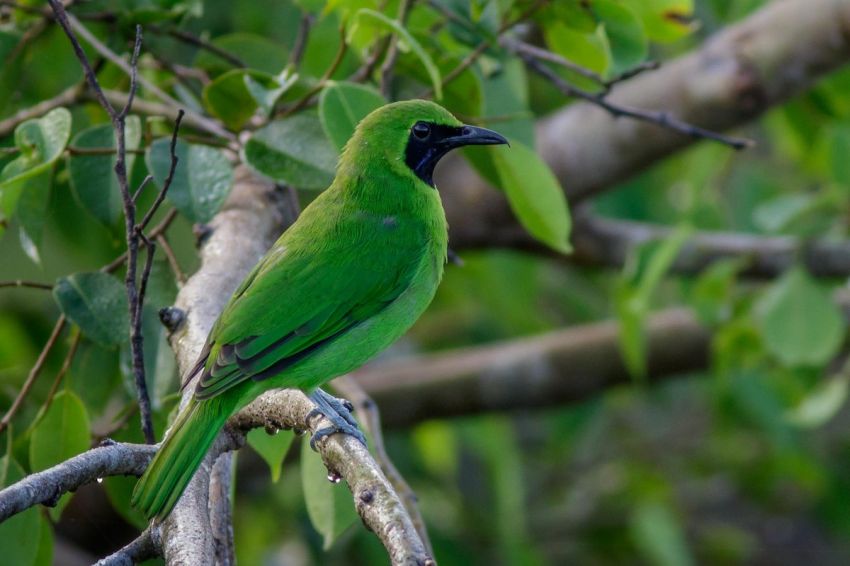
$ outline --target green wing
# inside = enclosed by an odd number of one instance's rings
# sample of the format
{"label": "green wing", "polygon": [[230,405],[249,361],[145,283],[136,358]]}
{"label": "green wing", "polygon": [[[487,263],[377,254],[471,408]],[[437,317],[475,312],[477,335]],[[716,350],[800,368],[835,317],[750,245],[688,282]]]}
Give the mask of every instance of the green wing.
{"label": "green wing", "polygon": [[218,395],[248,380],[257,381],[283,373],[288,368],[312,355],[356,325],[374,316],[393,301],[409,286],[422,252],[421,244],[415,245],[416,239],[401,238],[410,244],[406,246],[397,239],[393,242],[366,241],[356,238],[336,237],[332,244],[318,251],[311,251],[309,246],[283,240],[264,258],[240,287],[217,322],[196,368],[204,370],[195,392],[196,398],[205,399]]}

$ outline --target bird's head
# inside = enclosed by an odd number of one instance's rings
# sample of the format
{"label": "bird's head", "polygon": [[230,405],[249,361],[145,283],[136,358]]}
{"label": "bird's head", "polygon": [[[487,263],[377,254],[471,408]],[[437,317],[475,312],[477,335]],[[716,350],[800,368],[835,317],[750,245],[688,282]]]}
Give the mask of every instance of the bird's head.
{"label": "bird's head", "polygon": [[382,156],[393,169],[403,167],[429,185],[433,186],[432,175],[437,162],[452,149],[469,145],[483,145],[508,144],[507,140],[496,132],[483,128],[463,124],[444,108],[433,102],[422,100],[410,100],[388,104],[372,112],[359,123],[349,144],[349,149],[359,152],[367,152],[371,156]]}

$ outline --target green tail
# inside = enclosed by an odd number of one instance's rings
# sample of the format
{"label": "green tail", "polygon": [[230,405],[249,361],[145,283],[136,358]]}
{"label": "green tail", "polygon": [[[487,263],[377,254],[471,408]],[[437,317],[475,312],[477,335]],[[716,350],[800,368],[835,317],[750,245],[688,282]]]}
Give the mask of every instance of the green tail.
{"label": "green tail", "polygon": [[169,514],[187,486],[231,412],[222,406],[221,398],[198,401],[193,399],[181,412],[147,469],[136,485],[132,497],[131,504],[136,507],[149,519],[154,518],[159,522]]}

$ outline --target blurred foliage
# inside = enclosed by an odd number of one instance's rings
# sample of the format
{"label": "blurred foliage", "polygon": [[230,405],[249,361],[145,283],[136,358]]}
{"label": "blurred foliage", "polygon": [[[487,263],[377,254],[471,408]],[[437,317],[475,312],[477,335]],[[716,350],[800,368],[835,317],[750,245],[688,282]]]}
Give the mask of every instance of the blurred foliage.
{"label": "blurred foliage", "polygon": [[[844,563],[850,559],[850,450],[845,321],[830,297],[838,281],[816,280],[800,266],[771,282],[742,280],[743,262],[721,261],[693,277],[667,273],[689,233],[701,229],[836,239],[846,238],[850,172],[850,73],[845,69],[768,114],[744,132],[758,141],[758,148],[739,154],[716,144],[700,143],[596,198],[597,214],[670,225],[672,237],[636,248],[620,272],[502,250],[464,254],[464,267],[450,266],[434,304],[408,337],[384,357],[492,342],[612,317],[620,319],[622,354],[635,377],[645,376],[645,320],[664,306],[688,304],[713,331],[711,368],[664,385],[624,387],[583,403],[543,411],[431,421],[387,434],[388,451],[418,495],[440,564],[737,564]],[[388,98],[402,99],[434,92],[459,118],[495,128],[513,140],[513,152],[466,151],[475,169],[502,189],[529,232],[556,250],[568,250],[569,214],[561,192],[534,149],[533,120],[567,102],[495,43],[503,25],[528,15],[545,47],[609,80],[651,57],[664,60],[699,45],[709,34],[758,10],[764,0],[561,0],[538,6],[528,0],[439,0],[415,2],[404,23],[398,21],[399,0],[278,0],[207,2],[199,0],[91,0],[70,9],[114,51],[127,54],[136,22],[146,26],[140,73],[195,112],[207,112],[243,137],[239,158],[264,175],[297,187],[305,202],[330,181],[338,154],[360,117],[384,102],[378,68],[363,85],[352,82],[356,72],[391,34],[401,48]],[[56,282],[53,294],[33,289],[0,289],[0,412],[10,407],[61,311],[72,322],[1,442],[0,487],[81,451],[103,437],[140,442],[126,335],[127,315],[120,275],[97,271],[125,250],[120,195],[112,173],[114,139],[105,114],[94,102],[84,99],[23,122],[0,138],[0,278]],[[333,482],[310,449],[290,450],[294,435],[254,431],[239,458],[235,520],[237,558],[243,564],[379,564],[387,561],[378,540],[355,520],[348,491]],[[123,544],[144,524],[128,504],[132,478],[109,478],[95,489],[107,511],[94,514],[68,494],[49,512],[34,508],[0,525],[4,560],[22,565],[51,563],[56,536],[100,557]],[[78,85],[82,74],[62,32],[36,14],[0,6],[0,120]],[[181,213],[168,232],[177,260],[187,273],[198,266],[191,223],[208,221],[226,200],[232,178],[232,154],[205,132],[184,124],[177,150],[182,162],[168,200]],[[159,434],[175,401],[176,365],[156,312],[176,295],[175,277],[161,255],[153,267],[144,314],[145,360]],[[128,120],[127,147],[132,188],[151,173],[155,182],[139,195],[140,210],[146,210],[168,172],[171,122],[139,111]],[[128,77],[88,48],[104,88],[127,91]],[[78,331],[82,341],[55,396],[50,385]],[[300,63],[291,61],[303,16],[313,21]],[[442,81],[485,40],[479,59],[449,83]],[[227,57],[185,42],[174,32],[194,34],[227,53]],[[590,78],[560,69],[577,87],[599,89]],[[317,106],[297,106],[311,93],[319,94]],[[143,86],[139,100],[154,99]]]}

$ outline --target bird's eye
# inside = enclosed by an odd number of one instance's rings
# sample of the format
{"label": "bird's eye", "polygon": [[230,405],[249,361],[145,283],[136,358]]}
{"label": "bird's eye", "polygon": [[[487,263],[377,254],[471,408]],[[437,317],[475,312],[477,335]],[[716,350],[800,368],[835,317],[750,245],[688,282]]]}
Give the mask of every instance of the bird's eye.
{"label": "bird's eye", "polygon": [[420,139],[424,139],[428,137],[430,133],[430,126],[423,122],[418,122],[413,126],[412,131],[415,136]]}

